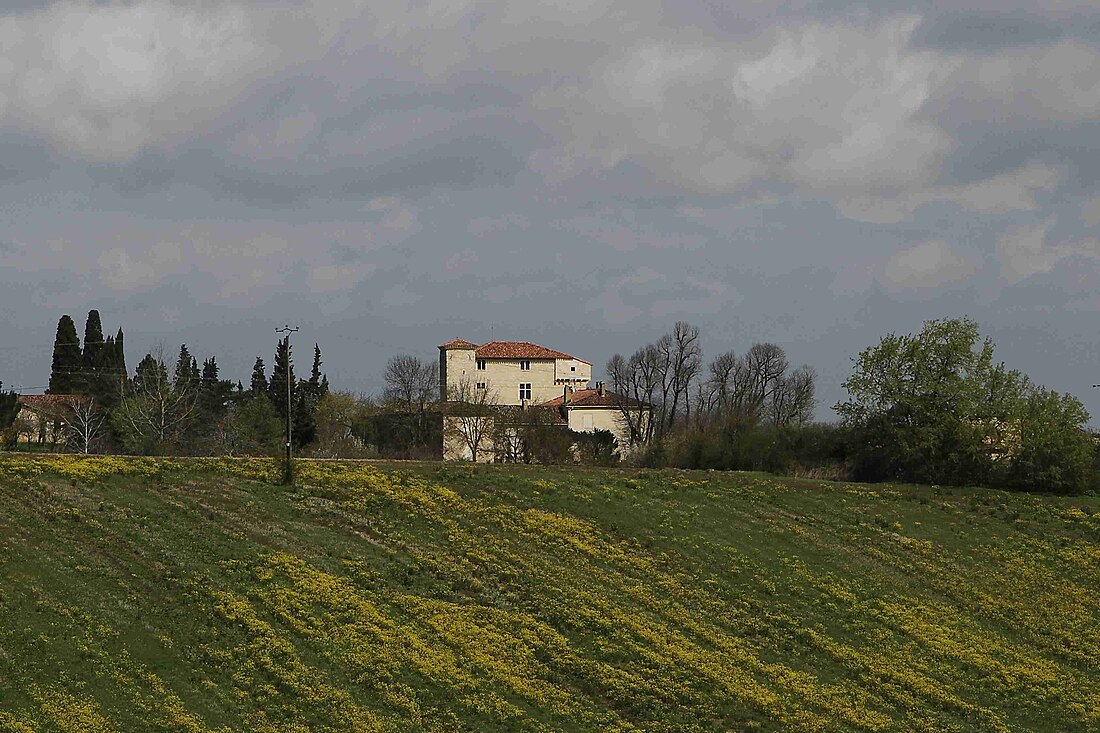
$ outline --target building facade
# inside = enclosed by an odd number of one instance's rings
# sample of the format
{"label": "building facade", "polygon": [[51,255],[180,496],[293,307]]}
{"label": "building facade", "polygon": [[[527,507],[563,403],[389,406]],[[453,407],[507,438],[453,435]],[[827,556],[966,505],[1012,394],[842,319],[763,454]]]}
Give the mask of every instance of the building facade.
{"label": "building facade", "polygon": [[75,395],[48,395],[20,395],[18,399],[20,408],[16,421],[19,442],[57,445],[65,441],[67,425],[71,418],[73,405],[85,401],[83,397]]}
{"label": "building facade", "polygon": [[552,407],[558,409],[568,429],[577,432],[609,431],[616,438],[621,450],[626,450],[632,442],[628,427],[622,413],[623,407],[638,413],[638,402],[631,400],[626,400],[621,396],[606,389],[603,382],[597,382],[594,389],[572,390],[566,388],[561,395],[543,404],[544,407]]}
{"label": "building facade", "polygon": [[440,381],[442,402],[446,402],[461,398],[467,401],[479,392],[487,393],[489,403],[501,405],[538,405],[561,395],[564,388],[583,389],[591,382],[592,363],[568,354],[525,341],[492,341],[479,346],[467,341],[456,339],[440,346]]}

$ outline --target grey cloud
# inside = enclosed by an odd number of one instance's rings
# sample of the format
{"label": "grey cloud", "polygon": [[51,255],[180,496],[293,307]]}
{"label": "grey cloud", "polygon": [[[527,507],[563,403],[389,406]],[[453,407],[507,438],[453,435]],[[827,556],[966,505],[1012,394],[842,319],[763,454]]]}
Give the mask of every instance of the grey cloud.
{"label": "grey cloud", "polygon": [[882,271],[882,280],[888,288],[895,291],[931,289],[969,278],[977,269],[977,263],[957,253],[947,242],[940,240],[931,240],[926,242],[919,243],[896,253],[887,261]]}
{"label": "grey cloud", "polygon": [[[681,317],[699,321],[716,351],[771,339],[822,371],[824,401],[836,398],[850,355],[885,331],[918,329],[920,318],[970,313],[995,329],[1038,322],[1028,305],[1071,313],[1068,340],[1099,306],[1071,276],[1097,270],[1093,207],[1100,176],[1100,72],[1094,3],[800,3],[737,6],[690,2],[503,3],[401,2],[187,4],[145,0],[128,4],[45,4],[0,16],[0,44],[21,70],[37,73],[49,94],[29,100],[25,75],[0,76],[0,186],[9,202],[0,216],[12,247],[2,248],[5,322],[56,321],[56,308],[110,307],[138,344],[160,338],[205,342],[245,377],[256,351],[269,358],[272,339],[256,314],[302,322],[329,350],[334,375],[350,388],[368,388],[385,355],[458,336],[531,338],[577,351],[600,364],[613,350],[630,351]],[[60,38],[73,39],[88,68],[69,65],[54,50]],[[1053,358],[1083,359],[1077,345],[1048,343]]]}
{"label": "grey cloud", "polygon": [[1048,273],[1064,260],[1073,258],[1095,266],[1095,262],[1100,259],[1100,241],[1093,238],[1070,239],[1059,235],[1055,220],[1051,218],[1038,223],[1021,225],[1007,231],[998,238],[997,248],[1003,277],[1011,284],[1034,275]]}
{"label": "grey cloud", "polygon": [[931,18],[923,23],[912,40],[915,45],[951,51],[968,52],[996,50],[1008,47],[1046,43],[1058,40],[1065,35],[1065,30],[1056,23],[1031,13],[1015,15],[980,14],[964,11],[952,12]]}

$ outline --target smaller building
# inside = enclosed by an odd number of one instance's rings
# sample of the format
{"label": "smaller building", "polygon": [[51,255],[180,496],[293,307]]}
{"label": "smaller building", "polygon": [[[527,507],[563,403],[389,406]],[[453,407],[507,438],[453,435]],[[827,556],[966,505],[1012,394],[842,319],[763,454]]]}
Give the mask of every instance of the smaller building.
{"label": "smaller building", "polygon": [[572,390],[568,386],[564,389],[562,395],[544,403],[543,407],[552,407],[558,409],[568,429],[577,432],[609,431],[616,439],[621,453],[627,453],[632,445],[629,425],[623,414],[624,409],[646,415],[642,405],[637,401],[606,389],[603,382],[597,382],[595,389]]}
{"label": "smaller building", "polygon": [[18,399],[20,410],[16,419],[19,442],[57,445],[64,442],[66,425],[69,421],[73,403],[87,399],[79,395],[55,394],[20,395]]}

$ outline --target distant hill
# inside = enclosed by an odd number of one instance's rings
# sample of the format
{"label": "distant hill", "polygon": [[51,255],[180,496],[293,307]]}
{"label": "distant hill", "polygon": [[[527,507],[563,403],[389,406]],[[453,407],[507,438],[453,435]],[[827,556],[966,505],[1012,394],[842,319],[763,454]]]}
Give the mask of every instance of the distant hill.
{"label": "distant hill", "polygon": [[1100,731],[1100,501],[933,487],[835,484],[739,474],[415,464],[302,463],[296,489],[273,484],[278,466],[263,461],[0,457],[0,731]]}

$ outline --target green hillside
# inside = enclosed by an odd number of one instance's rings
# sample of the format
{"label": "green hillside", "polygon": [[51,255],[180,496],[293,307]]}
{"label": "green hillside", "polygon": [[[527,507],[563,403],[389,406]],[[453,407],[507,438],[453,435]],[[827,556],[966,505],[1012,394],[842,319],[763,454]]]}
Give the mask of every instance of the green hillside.
{"label": "green hillside", "polygon": [[1100,502],[935,487],[865,486],[779,479],[762,475],[421,465],[303,464],[296,489],[273,485],[274,466],[263,462],[0,458],[0,731],[373,731],[834,731],[1100,731]]}

